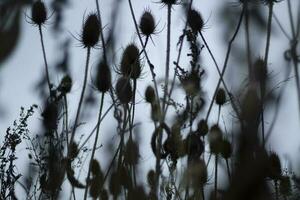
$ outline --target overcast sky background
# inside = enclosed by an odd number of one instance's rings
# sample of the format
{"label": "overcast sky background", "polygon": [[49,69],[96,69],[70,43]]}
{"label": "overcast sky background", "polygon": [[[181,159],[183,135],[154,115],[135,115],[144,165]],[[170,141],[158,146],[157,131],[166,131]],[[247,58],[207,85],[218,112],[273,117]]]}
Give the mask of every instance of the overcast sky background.
{"label": "overcast sky background", "polygon": [[[27,108],[34,103],[42,107],[43,103],[34,89],[34,85],[39,79],[44,69],[40,41],[37,28],[30,25],[23,20],[21,38],[15,51],[0,69],[0,104],[4,113],[0,121],[0,129],[3,135],[7,127],[12,125],[13,120],[17,119],[21,106]],[[293,79],[288,82],[283,95],[282,105],[279,112],[278,122],[267,145],[268,149],[276,149],[283,161],[284,168],[288,162],[284,159],[286,155],[294,159],[299,152],[300,128],[295,80]],[[61,55],[57,40],[67,36],[71,36],[69,32],[75,35],[80,33],[82,25],[83,15],[95,11],[95,0],[72,0],[69,7],[64,11],[65,22],[63,26],[65,35],[60,38],[54,35],[50,29],[51,24],[45,26],[44,32],[45,36],[45,43],[52,82],[58,84],[61,77],[53,74],[51,69]],[[222,20],[219,16],[219,8],[224,5],[233,6],[233,1],[217,0],[194,0],[193,7],[201,12],[204,19],[208,20],[204,34],[220,66],[223,64],[226,46],[223,41]],[[155,66],[155,71],[161,79],[164,75],[166,36],[166,18],[167,10],[159,4],[149,0],[132,0],[136,16],[138,20],[144,9],[148,8],[152,10],[158,23],[158,30],[163,30],[159,35],[153,37],[154,45],[151,41],[147,47],[150,58]],[[137,105],[136,121],[143,121],[138,134],[143,140],[141,144],[141,158],[142,164],[154,166],[153,160],[154,156],[150,149],[150,140],[153,129],[150,117],[150,106],[143,102],[144,88],[151,83],[151,75],[145,63],[143,79],[138,82],[138,91],[137,102],[142,102]],[[78,46],[79,42],[72,38],[71,47],[71,62],[72,76],[74,83],[69,99],[70,105],[70,116],[71,125],[74,120],[75,112],[82,85],[86,54],[86,50]],[[122,7],[118,16],[118,23],[115,30],[119,32],[116,47],[116,57],[121,53],[128,43],[133,42],[139,44],[127,1],[122,1]],[[275,82],[280,82],[283,78],[281,74],[286,66],[283,60],[282,54],[288,47],[288,42],[278,28],[277,24],[273,22],[275,33],[271,39],[271,43],[269,65]],[[174,6],[172,19],[171,56],[171,64],[176,58],[176,44],[184,26],[184,17],[179,6]],[[207,92],[207,98],[210,99],[218,79],[217,73],[205,49],[202,53],[201,63],[208,74],[202,85]],[[101,129],[100,141],[112,140],[115,135],[113,116],[109,115],[105,120]],[[107,26],[103,34],[109,33],[111,5],[114,1],[106,0],[99,0],[103,24]],[[289,30],[286,1],[275,5],[275,12],[286,29]],[[33,134],[38,134],[41,108],[30,120]],[[98,108],[90,113],[94,120],[87,121],[86,129],[78,129],[79,135],[95,126]],[[90,70],[95,68],[101,52],[97,50],[92,50]],[[252,50],[255,56],[263,56],[265,41],[265,34],[257,41],[263,41],[261,48]],[[231,81],[237,79],[243,78],[245,74],[226,73],[226,79]],[[23,148],[19,148],[20,157],[26,160],[27,154]],[[110,98],[106,95],[104,108],[108,108],[111,102]],[[272,119],[272,115],[266,115],[266,128],[268,128],[268,120]],[[297,0],[292,0],[295,14],[297,7]],[[229,67],[237,67],[232,58]],[[224,113],[223,118],[232,119],[228,113]],[[211,123],[216,121],[215,117],[211,117]],[[183,96],[178,96],[179,101],[183,101]],[[244,36],[243,28],[239,35]],[[183,56],[182,63],[187,63]],[[30,9],[27,9],[26,13],[30,13]],[[98,150],[98,157],[102,150]],[[180,94],[180,89],[175,93]],[[106,166],[106,161],[101,165]],[[216,115],[217,109],[213,109]]]}

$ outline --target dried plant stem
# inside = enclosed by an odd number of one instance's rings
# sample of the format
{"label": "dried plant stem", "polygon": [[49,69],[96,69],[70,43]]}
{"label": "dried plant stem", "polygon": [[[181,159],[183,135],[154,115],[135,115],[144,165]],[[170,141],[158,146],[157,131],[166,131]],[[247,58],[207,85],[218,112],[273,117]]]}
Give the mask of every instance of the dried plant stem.
{"label": "dried plant stem", "polygon": [[[167,9],[167,38],[166,55],[166,59],[165,74],[165,78],[164,93],[162,110],[164,111],[165,109],[167,98],[166,100],[168,93],[169,75],[170,61],[170,46],[171,46],[170,42],[171,36],[171,15],[172,5],[168,4]],[[163,121],[165,117],[166,116],[166,112],[163,112]]]}
{"label": "dried plant stem", "polygon": [[218,154],[216,154],[215,157],[215,176],[214,191],[215,199],[217,199],[217,190],[218,184],[217,186],[218,178]]}
{"label": "dried plant stem", "polygon": [[78,124],[79,117],[81,109],[83,102],[85,91],[87,83],[87,79],[89,66],[90,52],[91,48],[89,46],[87,49],[87,54],[85,70],[84,79],[83,85],[80,98],[78,105],[77,112],[76,111],[76,116],[73,129],[72,132],[70,140],[70,144],[68,145],[71,145],[74,139],[74,138]]}
{"label": "dried plant stem", "polygon": [[[267,33],[266,48],[265,50],[264,63],[266,66],[264,67],[268,68],[267,67],[269,52],[270,44],[271,34],[272,22],[273,8],[273,4],[272,1],[269,5],[269,11]],[[261,82],[260,86],[261,100],[261,124],[262,138],[262,142],[263,148],[265,145],[265,136],[264,119],[264,96],[263,85]]]}
{"label": "dried plant stem", "polygon": [[247,55],[248,69],[249,79],[252,80],[253,78],[252,67],[251,54],[252,56],[250,43],[249,20],[249,16],[248,3],[246,0],[243,5],[245,8],[245,27],[246,41]]}
{"label": "dried plant stem", "polygon": [[106,111],[101,118],[100,121],[97,122],[97,123],[93,129],[88,136],[80,146],[78,149],[79,150],[81,150],[89,140],[93,134],[96,130],[99,122],[100,124],[107,115],[114,105],[113,103]]}
{"label": "dried plant stem", "polygon": [[100,125],[101,124],[100,122],[102,114],[105,93],[102,93],[101,96],[100,108],[98,118],[98,120],[96,134],[92,151],[92,153],[89,164],[88,170],[88,174],[86,180],[86,186],[84,194],[84,200],[86,200],[87,196],[88,188],[90,180],[90,178],[91,168],[95,153],[96,149],[96,147],[99,135]]}
{"label": "dried plant stem", "polygon": [[154,71],[154,66],[151,62],[145,49],[145,46],[142,40],[137,23],[134,12],[131,0],[128,0],[129,5],[131,13],[135,27],[140,43],[143,49],[141,50],[143,51],[147,62],[149,66],[150,71],[152,76],[152,80],[154,84],[154,87],[157,98],[158,96],[158,89],[156,79],[156,75]]}
{"label": "dried plant stem", "polygon": [[44,63],[45,67],[46,77],[49,90],[49,94],[51,97],[51,90],[52,86],[50,81],[49,72],[47,60],[45,48],[43,36],[42,27],[40,24],[38,27],[39,31],[41,44],[42,48]]}
{"label": "dried plant stem", "polygon": [[[298,103],[299,113],[300,111],[300,82],[298,66],[298,57],[297,52],[298,40],[297,38],[299,33],[298,32],[299,27],[297,27],[297,34],[296,32],[293,17],[292,11],[291,4],[290,0],[287,1],[289,18],[291,29],[292,35],[292,39],[290,42],[290,46],[291,56],[293,63],[295,74],[296,82],[296,86],[298,98]],[[300,21],[300,17],[298,20]],[[300,15],[300,13],[299,15],[298,18]],[[300,23],[299,21],[298,23]]]}
{"label": "dried plant stem", "polygon": [[69,144],[69,134],[68,119],[68,109],[67,96],[65,95],[63,96],[64,108],[64,112],[65,116],[64,114],[65,118],[64,116],[65,120],[65,128],[66,136],[67,144]]}
{"label": "dried plant stem", "polygon": [[[240,29],[241,25],[245,10],[244,11],[244,7],[241,13],[237,26],[233,35],[229,42],[225,59],[224,64],[221,75],[221,77],[223,77],[225,73],[229,59],[229,56],[231,52],[231,48],[234,41]],[[216,89],[215,89],[213,97],[210,103],[208,111],[206,116],[206,120],[207,122],[212,108],[212,107],[215,98],[219,87],[220,87],[221,81],[223,79],[219,78],[219,80],[217,84]]]}
{"label": "dried plant stem", "polygon": [[229,180],[230,183],[231,181],[231,174],[229,164],[229,160],[227,159],[225,159],[227,171],[228,176]]}
{"label": "dried plant stem", "polygon": [[[183,36],[179,42],[180,42],[179,44],[179,48],[177,57],[175,65],[174,73],[173,78],[171,84],[170,90],[168,95],[168,99],[170,99],[175,85],[176,74],[177,68],[178,68],[181,56],[181,54],[183,46],[185,36],[185,32],[187,28],[188,24],[186,19],[185,25],[183,31]],[[193,0],[190,0],[188,11],[188,12],[190,11],[192,6]],[[169,105],[168,103],[166,106],[166,108],[164,112],[167,112]]]}

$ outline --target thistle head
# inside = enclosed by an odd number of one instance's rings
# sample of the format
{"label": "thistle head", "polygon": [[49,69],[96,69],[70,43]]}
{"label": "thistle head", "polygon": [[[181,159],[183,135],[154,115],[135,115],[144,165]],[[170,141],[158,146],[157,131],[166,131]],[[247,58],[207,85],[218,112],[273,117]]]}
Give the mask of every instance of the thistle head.
{"label": "thistle head", "polygon": [[203,19],[200,13],[197,11],[193,9],[192,9],[188,12],[187,21],[189,26],[192,30],[194,32],[199,32],[203,29],[204,23]]}
{"label": "thistle head", "polygon": [[224,89],[220,88],[219,88],[216,95],[216,104],[220,106],[224,105],[226,102],[226,93]]}
{"label": "thistle head", "polygon": [[95,46],[99,40],[100,32],[100,23],[96,14],[90,14],[85,21],[83,25],[83,28],[81,36],[81,42],[83,43],[84,47],[86,47],[90,48]]}
{"label": "thistle head", "polygon": [[120,70],[123,76],[129,77],[133,79],[137,79],[140,75],[142,70],[139,56],[139,51],[138,47],[134,44],[129,44],[125,49],[122,56]]}
{"label": "thistle head", "polygon": [[155,100],[156,98],[155,92],[152,86],[148,86],[146,89],[145,94],[145,98],[147,102],[152,104]]}
{"label": "thistle head", "polygon": [[42,1],[37,1],[33,3],[31,13],[32,11],[31,15],[31,19],[33,23],[40,26],[40,25],[44,24],[47,19],[47,11],[45,5]]}
{"label": "thistle head", "polygon": [[120,77],[117,82],[116,87],[116,94],[118,98],[121,103],[126,104],[130,102],[132,98],[133,95],[132,88],[131,84],[129,79],[125,77]]}
{"label": "thistle head", "polygon": [[148,37],[154,33],[155,31],[155,20],[152,14],[149,10],[145,10],[140,20],[139,27],[141,31],[141,33],[147,37]]}
{"label": "thistle head", "polygon": [[99,91],[103,93],[107,92],[110,89],[111,85],[111,74],[110,69],[106,62],[104,61],[100,61],[98,65],[98,69],[96,81],[96,86]]}

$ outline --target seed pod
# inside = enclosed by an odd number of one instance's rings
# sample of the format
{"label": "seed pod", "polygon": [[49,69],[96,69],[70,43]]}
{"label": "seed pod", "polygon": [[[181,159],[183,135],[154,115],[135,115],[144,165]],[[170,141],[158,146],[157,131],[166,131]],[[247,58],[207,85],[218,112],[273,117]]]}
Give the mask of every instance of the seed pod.
{"label": "seed pod", "polygon": [[274,180],[276,181],[280,179],[281,177],[281,165],[279,157],[276,153],[272,152],[270,156],[269,157],[269,173],[268,177],[269,177]]}
{"label": "seed pod", "polygon": [[208,126],[206,120],[203,119],[199,121],[197,131],[199,135],[204,137],[208,132]]}
{"label": "seed pod", "polygon": [[120,69],[123,76],[129,77],[133,79],[137,79],[140,76],[141,72],[141,66],[139,56],[139,51],[138,47],[134,44],[129,44],[125,49],[122,56]]}
{"label": "seed pod", "polygon": [[126,104],[130,102],[132,98],[132,89],[129,78],[124,77],[120,77],[117,82],[116,87],[116,94],[118,98],[121,103]]}
{"label": "seed pod", "polygon": [[69,75],[65,75],[62,79],[58,87],[58,89],[61,93],[66,94],[70,92],[71,90],[72,84],[72,80],[70,76]]}
{"label": "seed pod", "polygon": [[155,21],[153,16],[151,12],[146,10],[143,14],[140,20],[139,27],[141,31],[141,33],[147,37],[148,37],[152,34],[154,33],[155,29]]}
{"label": "seed pod", "polygon": [[124,158],[124,162],[129,165],[136,165],[138,164],[139,154],[139,148],[137,144],[137,143],[130,139],[129,139],[126,145]]}
{"label": "seed pod", "polygon": [[103,93],[107,92],[110,89],[111,85],[111,74],[109,66],[104,61],[100,61],[98,65],[98,69],[96,82],[96,86],[99,91]]}
{"label": "seed pod", "polygon": [[188,15],[187,20],[188,24],[194,33],[195,32],[199,32],[203,29],[204,23],[201,15],[198,11],[191,9],[188,13]]}
{"label": "seed pod", "polygon": [[83,26],[83,29],[81,37],[82,37],[81,40],[85,48],[88,47],[92,47],[96,45],[99,39],[100,33],[100,24],[98,18],[96,14],[90,14],[86,20]]}
{"label": "seed pod", "polygon": [[200,138],[200,137],[195,134],[189,134],[185,140],[185,145],[187,154],[191,157],[194,158],[199,158],[204,151],[204,147],[203,143]]}
{"label": "seed pod", "polygon": [[58,117],[58,115],[59,113],[57,104],[54,102],[50,103],[47,103],[47,104],[42,114],[43,120],[43,124],[47,131],[51,131],[50,132],[57,129]]}
{"label": "seed pod", "polygon": [[225,159],[227,159],[231,157],[232,152],[232,148],[230,143],[227,139],[223,139],[221,147],[221,156]]}
{"label": "seed pod", "polygon": [[32,13],[31,19],[35,24],[40,26],[40,25],[44,24],[47,19],[47,11],[45,5],[42,1],[36,1],[32,6],[32,11],[31,15]]}
{"label": "seed pod", "polygon": [[255,61],[257,62],[255,62],[253,67],[254,75],[255,80],[261,83],[264,83],[266,81],[267,75],[267,69],[266,64],[263,59],[260,58]]}
{"label": "seed pod", "polygon": [[153,121],[158,122],[161,120],[162,116],[162,115],[159,103],[155,102],[152,104],[151,105],[151,117]]}
{"label": "seed pod", "polygon": [[222,136],[222,132],[218,125],[213,125],[215,126],[212,126],[209,134],[208,135],[208,139],[210,147],[210,149],[213,154],[217,154],[221,152]]}
{"label": "seed pod", "polygon": [[219,88],[216,95],[216,104],[220,106],[224,105],[226,101],[226,94],[224,89],[220,88]]}
{"label": "seed pod", "polygon": [[155,92],[152,86],[148,86],[146,89],[145,94],[145,98],[148,103],[153,103],[155,100],[156,99]]}
{"label": "seed pod", "polygon": [[177,0],[161,0],[162,3],[168,5],[172,5],[177,3]]}
{"label": "seed pod", "polygon": [[149,188],[154,188],[155,187],[156,179],[156,174],[154,170],[150,170],[147,175],[147,179],[148,185],[151,187]]}

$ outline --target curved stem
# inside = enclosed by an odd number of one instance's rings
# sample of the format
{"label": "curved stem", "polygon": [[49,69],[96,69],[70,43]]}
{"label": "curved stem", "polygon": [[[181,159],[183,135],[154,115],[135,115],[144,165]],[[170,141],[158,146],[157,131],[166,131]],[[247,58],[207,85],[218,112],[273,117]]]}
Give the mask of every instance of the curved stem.
{"label": "curved stem", "polygon": [[[170,59],[170,47],[171,29],[171,9],[172,9],[171,5],[168,4],[167,13],[167,40],[166,55],[165,78],[164,93],[162,110],[164,111],[165,109],[167,99],[168,89],[169,77]],[[166,115],[166,112],[163,112],[163,121]]]}
{"label": "curved stem", "polygon": [[[221,77],[223,77],[225,73],[229,59],[229,57],[231,50],[232,45],[240,29],[240,28],[244,14],[245,10],[244,9],[244,7],[240,15],[239,21],[236,28],[234,33],[230,41],[229,42],[225,59],[224,64],[221,75]],[[213,97],[210,103],[208,111],[206,116],[206,120],[207,122],[212,108],[212,107],[215,98],[219,87],[220,87],[221,81],[221,79],[220,78],[217,84],[216,89],[215,89]]]}
{"label": "curved stem", "polygon": [[103,107],[105,93],[102,93],[100,105],[100,108],[98,118],[97,129],[94,143],[92,151],[92,153],[89,165],[87,178],[86,179],[86,186],[84,196],[84,200],[86,200],[87,196],[88,186],[89,186],[90,178],[91,168],[95,153],[96,149],[96,147],[99,135],[100,125],[102,123],[100,123]]}
{"label": "curved stem", "polygon": [[87,54],[85,70],[84,79],[83,85],[80,98],[78,105],[75,121],[71,136],[70,141],[70,145],[73,142],[76,131],[80,113],[83,102],[85,91],[87,83],[88,70],[89,66],[90,50],[91,50],[89,46],[87,49]]}
{"label": "curved stem", "polygon": [[[267,36],[266,45],[264,61],[265,67],[266,69],[267,67],[269,53],[270,43],[271,34],[272,22],[273,8],[273,4],[272,1],[269,5],[269,14],[268,19]],[[262,140],[263,148],[265,145],[265,136],[264,119],[264,88],[263,83],[260,84],[261,102],[261,126],[262,136]]]}
{"label": "curved stem", "polygon": [[52,88],[50,80],[48,66],[46,54],[44,43],[43,34],[41,25],[38,26],[39,29],[40,39],[42,47],[43,57],[45,66],[46,76],[48,86],[49,90],[49,93],[51,97],[51,88]]}

